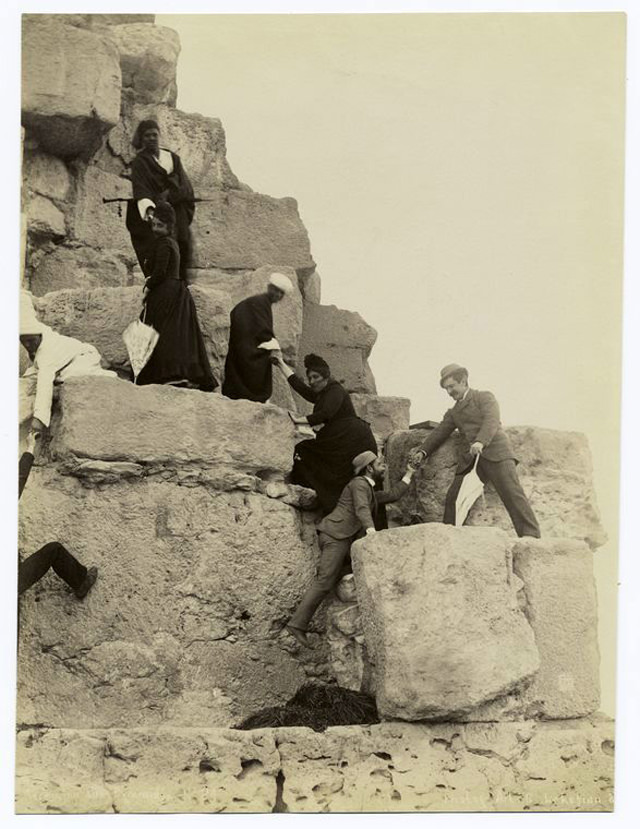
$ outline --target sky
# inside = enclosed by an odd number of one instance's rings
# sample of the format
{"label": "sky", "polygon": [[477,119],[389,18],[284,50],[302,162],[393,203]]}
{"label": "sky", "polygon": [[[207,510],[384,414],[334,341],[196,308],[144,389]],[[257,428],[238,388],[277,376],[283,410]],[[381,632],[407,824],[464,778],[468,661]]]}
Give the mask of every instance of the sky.
{"label": "sky", "polygon": [[158,15],[156,23],[177,30],[183,46],[178,65],[178,108],[220,118],[226,131],[228,159],[235,174],[259,193],[296,197],[322,281],[322,302],[359,312],[379,333],[370,361],[379,394],[410,397],[412,422],[440,419],[449,402],[437,383],[441,366],[455,361],[469,368],[471,385],[497,394],[504,424],[537,426],[587,433],[592,450],[599,503],[610,541],[595,558],[600,600],[604,711],[614,713],[615,622],[623,237],[625,20],[622,14],[499,14],[491,15]]}

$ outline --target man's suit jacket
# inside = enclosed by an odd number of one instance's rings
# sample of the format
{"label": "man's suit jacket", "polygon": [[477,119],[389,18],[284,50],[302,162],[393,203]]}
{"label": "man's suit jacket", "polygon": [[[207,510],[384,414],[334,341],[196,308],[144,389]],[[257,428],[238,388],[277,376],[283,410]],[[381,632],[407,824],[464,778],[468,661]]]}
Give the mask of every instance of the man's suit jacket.
{"label": "man's suit jacket", "polygon": [[[432,431],[420,448],[428,455],[444,442],[457,428],[469,445],[478,441],[483,444],[482,458],[491,461],[500,461],[508,459],[516,459],[510,442],[501,425],[499,406],[492,392],[469,389],[464,399],[458,402],[446,412],[441,423]],[[468,455],[460,459],[458,471],[465,469],[469,463]]]}
{"label": "man's suit jacket", "polygon": [[398,500],[408,490],[408,484],[403,481],[398,482],[389,492],[374,492],[373,488],[367,479],[362,476],[352,478],[344,488],[335,507],[317,526],[317,530],[337,539],[344,539],[363,535],[367,529],[374,526],[374,518],[378,506]]}

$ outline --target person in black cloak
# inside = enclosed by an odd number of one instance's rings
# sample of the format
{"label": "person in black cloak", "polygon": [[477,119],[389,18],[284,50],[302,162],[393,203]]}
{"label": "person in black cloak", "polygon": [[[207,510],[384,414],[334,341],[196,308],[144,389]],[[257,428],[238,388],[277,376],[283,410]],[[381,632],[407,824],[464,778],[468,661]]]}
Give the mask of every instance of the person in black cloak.
{"label": "person in black cloak", "polygon": [[133,147],[139,151],[131,165],[131,179],[133,190],[133,199],[129,200],[127,207],[126,222],[134,249],[143,272],[147,276],[148,264],[155,242],[150,225],[150,219],[158,201],[168,202],[174,208],[176,216],[176,237],[180,253],[180,276],[186,282],[186,269],[190,265],[191,251],[190,225],[193,219],[195,208],[193,188],[177,154],[160,147],[160,131],[157,121],[150,119],[141,121],[137,128],[132,141]]}
{"label": "person in black cloak", "polygon": [[293,291],[293,285],[287,277],[279,273],[273,273],[270,278],[266,293],[251,296],[238,303],[231,311],[229,347],[225,365],[225,377],[222,389],[222,394],[231,399],[244,399],[264,403],[269,399],[272,393],[272,363],[270,359],[271,351],[258,347],[274,339],[272,306]]}
{"label": "person in black cloak", "polygon": [[274,354],[273,359],[293,389],[305,399],[314,404],[313,413],[305,417],[292,415],[294,423],[311,425],[317,433],[317,437],[296,443],[290,482],[315,489],[320,507],[325,515],[334,508],[343,489],[353,476],[352,461],[357,455],[368,450],[377,454],[378,449],[375,438],[368,423],[357,417],[349,395],[338,381],[331,376],[330,367],[322,357],[314,354],[305,355],[304,361],[307,377],[307,383],[297,376],[282,358],[281,354]]}
{"label": "person in black cloak", "polygon": [[144,307],[140,318],[157,331],[159,338],[149,360],[138,376],[137,385],[170,383],[176,385],[190,385],[205,391],[213,391],[218,385],[212,373],[198,321],[194,302],[186,283],[179,275],[180,255],[178,245],[173,235],[176,219],[174,210],[169,204],[158,201],[151,222],[156,244],[148,259],[148,276],[146,280],[144,294]]}

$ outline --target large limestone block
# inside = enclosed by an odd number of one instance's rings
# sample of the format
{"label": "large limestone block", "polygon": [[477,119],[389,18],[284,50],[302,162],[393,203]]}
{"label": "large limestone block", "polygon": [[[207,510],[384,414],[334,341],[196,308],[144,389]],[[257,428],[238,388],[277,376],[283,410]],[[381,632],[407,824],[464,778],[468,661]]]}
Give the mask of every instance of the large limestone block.
{"label": "large limestone block", "polygon": [[389,436],[395,432],[408,429],[410,417],[410,400],[406,398],[381,396],[370,394],[352,393],[351,398],[356,414],[361,418],[369,422],[375,437],[380,445],[384,444]]}
{"label": "large limestone block", "polygon": [[109,31],[116,44],[119,52],[123,88],[132,88],[135,100],[145,103],[168,103],[175,106],[177,94],[176,75],[178,58],[180,51],[180,42],[177,33],[171,29],[148,23],[132,23],[113,26]]}
{"label": "large limestone block", "polygon": [[[201,727],[178,729],[164,727],[153,731],[135,729],[78,731],[69,729],[21,732],[18,737],[16,773],[17,811],[23,814],[98,812],[107,813],[224,812],[271,812],[275,804],[277,787],[276,780],[280,759],[273,736],[256,741],[250,733]],[[68,786],[64,783],[65,772],[70,773]]]}
{"label": "large limestone block", "polygon": [[32,236],[57,238],[66,236],[66,227],[65,214],[49,199],[39,195],[35,195],[27,201],[27,212],[26,216],[28,233]]}
{"label": "large limestone block", "polygon": [[[59,540],[84,563],[99,567],[98,581],[82,604],[52,572],[21,597],[18,722],[63,727],[130,727],[159,724],[229,726],[261,708],[285,703],[303,682],[309,669],[319,674],[325,651],[300,658],[285,636],[277,636],[310,578],[318,552],[311,518],[276,498],[241,490],[225,492],[193,484],[193,478],[180,479],[167,465],[135,475],[137,458],[124,441],[127,432],[138,431],[138,452],[156,456],[173,441],[172,455],[189,471],[224,451],[207,424],[209,418],[200,393],[183,392],[182,402],[173,395],[161,395],[162,407],[126,405],[116,391],[111,400],[80,382],[72,401],[78,429],[87,437],[86,447],[75,441],[74,450],[100,452],[91,407],[102,407],[102,431],[113,432],[113,448],[102,453],[132,460],[115,464],[119,476],[109,485],[62,475],[53,466],[37,467],[32,472],[20,502],[20,554],[27,555],[50,540]],[[239,430],[234,442],[254,445],[252,464],[274,465],[259,448],[266,434],[258,421],[245,431]],[[240,425],[219,396],[208,395],[223,406],[215,408],[219,428],[231,430]],[[74,437],[64,426],[64,400],[62,434],[55,437],[59,445]],[[184,400],[190,397],[199,403],[188,412]],[[188,432],[196,449],[185,451]],[[286,419],[279,410],[270,409],[279,418]]]}
{"label": "large limestone block", "polygon": [[[583,434],[515,425],[506,429],[519,462],[518,475],[540,524],[543,536],[584,540],[592,549],[605,543],[606,535],[601,524],[594,487],[592,465],[588,441]],[[452,481],[462,443],[455,432],[421,467],[407,496],[389,511],[400,524],[410,523],[414,515],[427,522],[442,520],[446,493]],[[515,536],[509,516],[492,486],[487,483],[484,497],[475,504],[467,519],[467,524],[499,527]],[[414,429],[392,435],[387,444],[390,478],[393,483],[403,474],[410,449],[420,445],[430,432]]]}
{"label": "large limestone block", "polygon": [[32,273],[30,283],[32,293],[38,297],[47,293],[67,289],[80,289],[85,290],[93,288],[123,287],[131,284],[132,279],[127,266],[127,261],[120,253],[98,250],[88,247],[72,247],[56,246],[51,252],[41,258]]}
{"label": "large limestone block", "polygon": [[335,306],[326,306],[313,303],[305,303],[303,324],[298,371],[305,372],[302,360],[305,355],[312,352],[320,355],[329,362],[334,378],[341,382],[347,391],[369,394],[376,394],[375,382],[367,361],[377,337],[376,331],[364,321],[358,313],[339,309]]}
{"label": "large limestone block", "polygon": [[513,549],[514,572],[524,581],[525,613],[533,629],[541,661],[540,669],[523,695],[522,708],[548,719],[562,719],[582,717],[597,711],[600,701],[597,599],[593,568],[593,553],[585,543],[564,539],[527,539],[517,541]]}
{"label": "large limestone block", "polygon": [[367,648],[375,666],[377,706],[381,717],[414,720],[450,717],[508,692],[533,675],[540,665],[532,629],[517,603],[517,586],[511,572],[510,545],[505,533],[487,528],[458,528],[433,524],[383,531],[354,543],[352,557]]}
{"label": "large limestone block", "polygon": [[120,110],[121,76],[118,51],[110,40],[94,32],[63,24],[51,18],[39,20],[35,15],[24,22],[22,44],[22,122],[29,132],[36,137],[43,150],[61,158],[88,157],[96,150],[104,134],[118,122]]}
{"label": "large limestone block", "polygon": [[[139,316],[141,309],[141,286],[123,288],[95,288],[88,290],[67,289],[48,293],[35,301],[35,307],[40,319],[60,333],[93,344],[100,352],[105,365],[110,368],[120,369],[129,365],[128,354],[121,334],[130,322]],[[214,375],[221,378],[228,345],[229,317],[229,300],[221,292],[199,286],[191,288],[201,330]]]}
{"label": "large limestone block", "polygon": [[[130,164],[136,152],[131,143],[140,120],[152,118],[158,122],[161,132],[161,145],[177,153],[193,185],[196,198],[205,198],[217,195],[210,190],[236,188],[240,186],[238,180],[231,170],[226,157],[226,139],[221,120],[196,113],[186,113],[166,105],[143,105],[126,97],[122,120],[107,136],[108,151],[100,155],[100,166],[106,165],[109,157],[115,155],[126,164]],[[197,205],[196,213],[202,209],[202,205]]]}
{"label": "large limestone block", "polygon": [[614,722],[602,720],[584,720],[559,723],[522,723],[460,726],[445,724],[427,726],[404,723],[329,728],[324,734],[305,728],[262,729],[247,733],[215,728],[97,729],[82,732],[70,729],[28,730],[19,733],[16,760],[17,813],[74,812],[278,812],[283,813],[567,811],[571,812],[610,811],[613,807]]}
{"label": "large limestone block", "polygon": [[70,378],[62,387],[60,398],[61,417],[52,446],[59,459],[88,458],[109,461],[124,460],[147,465],[162,464],[174,468],[180,465],[227,469],[252,474],[283,473],[289,470],[293,451],[293,427],[287,415],[277,407],[245,401],[232,401],[220,395],[156,385],[138,387],[126,381],[108,377]]}
{"label": "large limestone block", "polygon": [[269,263],[279,266],[289,266],[298,271],[311,271],[316,267],[311,255],[307,232],[299,217],[296,200],[292,198],[274,198],[265,195],[237,190],[230,190],[226,192],[211,192],[211,201],[200,203],[197,208],[192,228],[196,241],[193,264],[197,268],[255,269]]}
{"label": "large limestone block", "polygon": [[131,198],[131,184],[118,174],[104,170],[93,163],[81,169],[77,180],[77,190],[72,223],[72,237],[88,246],[117,252],[123,255],[133,265],[137,260],[125,223],[126,211],[126,202],[104,204],[103,198]]}
{"label": "large limestone block", "polygon": [[275,335],[281,345],[285,358],[293,363],[297,358],[303,323],[303,304],[294,269],[286,266],[265,265],[251,272],[239,274],[228,274],[214,270],[199,271],[195,269],[190,272],[194,286],[201,286],[225,292],[230,298],[231,308],[247,297],[266,292],[270,276],[275,272],[280,272],[289,278],[293,286],[293,292],[272,306]]}
{"label": "large limestone block", "polygon": [[23,180],[26,190],[54,200],[66,201],[69,196],[71,185],[71,176],[64,162],[60,159],[45,153],[38,152],[27,154],[24,159]]}
{"label": "large limestone block", "polygon": [[36,14],[26,14],[22,17],[27,20],[37,22],[50,21],[80,28],[103,30],[109,26],[133,23],[153,23],[156,15],[150,14]]}

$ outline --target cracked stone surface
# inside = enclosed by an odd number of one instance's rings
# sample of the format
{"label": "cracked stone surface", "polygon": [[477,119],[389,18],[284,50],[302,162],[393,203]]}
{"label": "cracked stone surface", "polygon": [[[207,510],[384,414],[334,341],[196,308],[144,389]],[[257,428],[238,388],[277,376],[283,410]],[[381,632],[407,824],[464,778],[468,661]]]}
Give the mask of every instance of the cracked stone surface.
{"label": "cracked stone surface", "polygon": [[[99,579],[86,600],[80,604],[52,572],[21,598],[18,722],[87,727],[160,723],[230,725],[260,708],[285,702],[309,676],[327,679],[325,643],[305,654],[281,630],[311,576],[318,551],[307,491],[247,474],[246,462],[262,468],[275,464],[260,453],[261,433],[272,454],[279,444],[260,431],[265,418],[289,419],[275,407],[231,402],[217,396],[221,409],[214,418],[216,427],[251,435],[253,460],[247,444],[244,474],[225,466],[223,439],[212,434],[198,446],[209,454],[190,458],[188,442],[181,451],[175,416],[180,404],[167,407],[167,451],[157,438],[146,453],[144,441],[134,441],[137,455],[128,456],[122,439],[128,425],[145,430],[144,421],[129,404],[120,409],[124,423],[117,424],[118,397],[86,394],[79,382],[73,409],[79,419],[65,431],[64,412],[54,440],[59,463],[77,452],[73,475],[65,475],[55,461],[33,469],[20,503],[20,551],[26,556],[53,538],[60,541],[84,563],[99,566]],[[84,458],[82,442],[92,430],[90,415],[79,416],[80,400],[103,407],[102,428],[97,418],[94,437],[85,446],[95,457]],[[239,427],[246,406],[258,413],[258,422]],[[161,408],[141,406],[158,427],[164,414]],[[98,432],[104,431],[103,454],[114,461],[95,458]],[[151,391],[167,401],[166,392],[180,395],[180,391],[157,387]],[[291,459],[289,439],[283,439],[282,458]],[[112,382],[136,394],[145,392],[121,381]],[[201,437],[207,434],[206,417],[200,409]]]}
{"label": "cracked stone surface", "polygon": [[613,806],[612,792],[614,740],[612,720],[595,719],[542,723],[416,725],[404,723],[329,728],[324,734],[301,728],[262,729],[250,732],[211,728],[105,729],[26,729],[19,732],[17,743],[17,813],[24,814],[95,812],[279,812],[302,813],[335,812],[524,811],[610,811]]}
{"label": "cracked stone surface", "polygon": [[457,528],[435,523],[394,529],[362,538],[352,546],[352,560],[365,638],[376,675],[376,702],[382,719],[417,720],[454,717],[517,687],[539,669],[539,656],[532,629],[517,601],[518,583],[512,578],[511,545],[505,533],[489,528]]}
{"label": "cracked stone surface", "polygon": [[[543,537],[572,538],[586,542],[593,549],[605,543],[606,535],[602,526],[595,495],[591,457],[587,439],[583,434],[524,426],[505,428],[519,461],[518,474],[540,523]],[[455,433],[421,467],[414,478],[408,494],[396,504],[388,507],[389,518],[401,525],[418,521],[442,521],[446,493],[452,481],[461,444]],[[466,525],[499,527],[515,537],[515,533],[508,515],[491,484],[486,484],[484,497],[478,500],[469,513]],[[414,429],[393,434],[388,440],[386,453],[389,465],[389,474],[392,484],[400,479],[405,469],[409,451],[423,442],[429,433],[425,430]]]}

